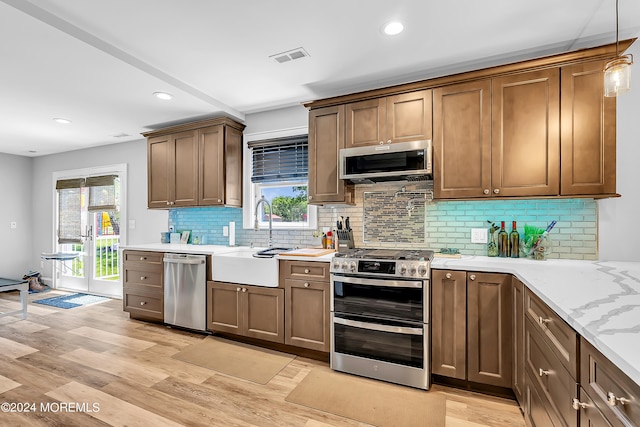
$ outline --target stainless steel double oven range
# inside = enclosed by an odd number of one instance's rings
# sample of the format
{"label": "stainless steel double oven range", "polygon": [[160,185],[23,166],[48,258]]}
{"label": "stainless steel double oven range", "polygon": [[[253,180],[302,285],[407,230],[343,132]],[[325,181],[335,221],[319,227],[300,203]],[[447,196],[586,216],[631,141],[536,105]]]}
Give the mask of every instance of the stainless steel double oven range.
{"label": "stainless steel double oven range", "polygon": [[434,252],[421,250],[371,249],[352,249],[335,255],[331,264],[331,369],[423,389],[429,389],[430,368],[429,325],[430,264]]}

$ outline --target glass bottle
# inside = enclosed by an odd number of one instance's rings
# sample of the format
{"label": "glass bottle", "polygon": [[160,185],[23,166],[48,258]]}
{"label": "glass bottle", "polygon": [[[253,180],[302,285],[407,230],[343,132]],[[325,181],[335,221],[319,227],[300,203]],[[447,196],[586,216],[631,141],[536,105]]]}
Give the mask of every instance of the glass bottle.
{"label": "glass bottle", "polygon": [[509,239],[508,234],[505,229],[505,222],[501,220],[501,228],[498,234],[498,257],[507,257],[509,252]]}
{"label": "glass bottle", "polygon": [[512,230],[509,235],[510,251],[510,258],[519,258],[519,234],[516,225],[516,221],[512,221]]}

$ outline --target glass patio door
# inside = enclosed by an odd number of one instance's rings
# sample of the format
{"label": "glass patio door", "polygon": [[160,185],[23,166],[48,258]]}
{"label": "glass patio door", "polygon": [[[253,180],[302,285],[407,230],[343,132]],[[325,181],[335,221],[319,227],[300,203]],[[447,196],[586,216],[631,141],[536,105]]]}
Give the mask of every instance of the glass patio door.
{"label": "glass patio door", "polygon": [[[117,175],[108,175],[95,177],[79,178],[80,185],[75,188],[57,188],[58,199],[57,220],[58,227],[57,252],[66,254],[72,253],[77,255],[74,259],[55,261],[55,288],[109,296],[122,297],[122,288],[120,282],[119,260],[120,230],[120,182]],[[57,187],[63,187],[74,179],[65,181]]]}

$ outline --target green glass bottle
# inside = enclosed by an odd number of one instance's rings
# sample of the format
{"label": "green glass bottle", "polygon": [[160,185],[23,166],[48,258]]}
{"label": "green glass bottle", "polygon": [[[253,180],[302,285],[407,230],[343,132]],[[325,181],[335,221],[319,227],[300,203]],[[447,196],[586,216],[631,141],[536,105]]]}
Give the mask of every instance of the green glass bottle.
{"label": "green glass bottle", "polygon": [[516,221],[512,221],[512,230],[509,235],[510,251],[510,258],[519,258],[519,234],[516,225]]}
{"label": "green glass bottle", "polygon": [[508,234],[505,229],[505,222],[501,220],[501,228],[498,234],[498,257],[507,257],[509,253],[509,238]]}

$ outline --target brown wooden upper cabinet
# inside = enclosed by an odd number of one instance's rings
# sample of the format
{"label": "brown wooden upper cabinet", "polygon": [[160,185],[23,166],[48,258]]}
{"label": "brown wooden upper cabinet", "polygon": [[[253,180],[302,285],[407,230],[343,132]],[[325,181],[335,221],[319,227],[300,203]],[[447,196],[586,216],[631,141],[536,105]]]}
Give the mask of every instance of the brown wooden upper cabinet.
{"label": "brown wooden upper cabinet", "polygon": [[421,90],[413,92],[406,93],[379,98],[353,102],[346,105],[346,148],[401,142],[432,139],[432,97],[431,90]]}
{"label": "brown wooden upper cabinet", "polygon": [[442,87],[434,90],[434,198],[458,198],[559,195],[559,72],[558,68],[514,74],[507,76]]}
{"label": "brown wooden upper cabinet", "polygon": [[142,134],[147,137],[148,169],[148,208],[165,208],[192,206],[209,206],[213,205],[242,206],[242,132],[245,126],[227,118],[216,118],[146,133]]}
{"label": "brown wooden upper cabinet", "polygon": [[345,116],[345,105],[334,106],[311,110],[309,114],[308,152],[309,160],[308,193],[308,203],[313,204],[336,203],[351,203],[353,194],[352,187],[339,178],[339,150],[345,147],[345,134],[344,130]]}
{"label": "brown wooden upper cabinet", "polygon": [[604,84],[602,74],[604,60],[562,66],[561,73],[562,107],[561,114],[561,185],[560,194],[565,195],[613,195],[616,191],[616,97],[604,97]]}
{"label": "brown wooden upper cabinet", "polygon": [[191,130],[178,133],[149,138],[147,143],[148,151],[148,208],[163,208],[193,206],[198,206],[198,156],[197,131]]}

